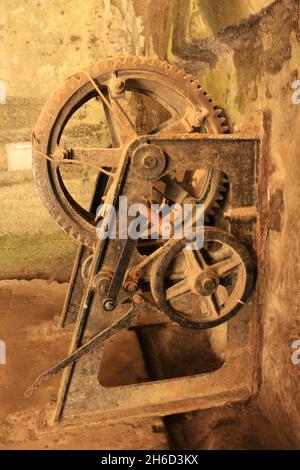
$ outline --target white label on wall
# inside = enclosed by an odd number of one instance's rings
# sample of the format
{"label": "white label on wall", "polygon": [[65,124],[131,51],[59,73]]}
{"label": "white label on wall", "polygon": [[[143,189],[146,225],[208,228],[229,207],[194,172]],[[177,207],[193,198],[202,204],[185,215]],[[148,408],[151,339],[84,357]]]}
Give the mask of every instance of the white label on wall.
{"label": "white label on wall", "polygon": [[24,170],[32,168],[32,146],[30,142],[22,142],[18,143],[14,143],[6,144],[6,149],[8,168],[9,171]]}
{"label": "white label on wall", "polygon": [[2,105],[6,104],[6,85],[4,80],[0,80],[0,105]]}
{"label": "white label on wall", "polygon": [[1,364],[5,365],[6,363],[6,349],[5,342],[1,340],[0,341],[0,364]]}

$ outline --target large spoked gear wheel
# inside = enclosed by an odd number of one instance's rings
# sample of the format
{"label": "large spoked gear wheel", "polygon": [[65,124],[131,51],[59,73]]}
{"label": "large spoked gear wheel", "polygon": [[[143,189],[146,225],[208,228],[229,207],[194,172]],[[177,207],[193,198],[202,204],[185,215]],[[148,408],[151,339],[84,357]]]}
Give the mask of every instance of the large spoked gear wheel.
{"label": "large spoked gear wheel", "polygon": [[[167,119],[151,129],[147,129],[147,133],[185,133],[190,132],[213,133],[223,133],[228,130],[221,110],[211,100],[198,82],[190,75],[170,64],[154,59],[127,56],[106,59],[100,61],[81,72],[67,79],[62,86],[50,98],[42,111],[33,133],[33,165],[35,178],[39,192],[48,210],[62,228],[76,240],[90,247],[94,246],[96,241],[95,220],[95,213],[83,208],[72,196],[66,186],[60,170],[62,165],[69,165],[73,154],[70,148],[66,152],[68,163],[64,162],[64,150],[60,149],[61,138],[68,123],[76,111],[91,100],[102,96],[102,103],[111,135],[113,147],[120,148],[138,133],[135,124],[135,119],[130,110],[128,92],[143,97],[149,97],[159,104],[160,109],[164,108]],[[196,197],[203,202],[206,210],[211,210],[218,196],[219,187],[223,185],[220,172],[202,169],[196,178]],[[57,161],[46,160],[45,155],[57,155]],[[187,187],[186,174],[183,180],[172,175],[180,184],[185,178],[184,187]],[[123,115],[121,120],[115,118],[115,112]],[[163,194],[168,198],[168,186]],[[84,149],[85,155],[89,155],[89,149]],[[195,180],[195,174],[187,176]],[[151,114],[151,110],[147,107],[146,112]],[[119,125],[123,118],[124,126]]]}
{"label": "large spoked gear wheel", "polygon": [[253,288],[254,282],[254,266],[250,255],[245,246],[229,233],[214,227],[205,227],[203,247],[199,250],[185,250],[186,242],[183,240],[174,240],[169,249],[154,264],[151,271],[151,289],[153,297],[160,309],[174,322],[186,328],[201,329],[216,327],[232,318],[247,301]]}

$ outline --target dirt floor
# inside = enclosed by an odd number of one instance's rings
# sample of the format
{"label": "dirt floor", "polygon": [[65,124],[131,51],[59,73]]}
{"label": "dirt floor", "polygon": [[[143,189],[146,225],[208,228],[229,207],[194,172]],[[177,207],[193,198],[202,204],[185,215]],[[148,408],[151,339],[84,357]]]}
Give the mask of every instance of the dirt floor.
{"label": "dirt floor", "polygon": [[66,430],[50,429],[45,425],[46,415],[50,412],[55,400],[60,379],[60,374],[45,383],[29,398],[25,398],[24,393],[27,388],[38,375],[66,354],[71,334],[71,329],[59,330],[56,326],[67,289],[67,284],[51,283],[40,280],[31,281],[0,281],[0,339],[6,342],[7,364],[0,364],[0,449],[151,449],[169,449],[168,439],[163,423],[160,419],[148,419],[139,421],[92,425],[87,428],[75,428]]}
{"label": "dirt floor", "polygon": [[[72,326],[68,326],[63,330],[57,327],[68,285],[40,280],[25,281],[0,281],[0,339],[6,342],[6,364],[0,364],[0,450],[23,449],[134,449],[222,449],[282,449],[295,448],[294,444],[267,420],[255,403],[231,405],[218,409],[211,409],[161,418],[149,418],[75,426],[49,426],[49,417],[53,414],[60,378],[60,374],[43,383],[31,398],[25,398],[24,393],[38,375],[65,356],[71,338]],[[198,337],[197,361],[191,353],[195,348],[187,330],[183,332],[167,327],[153,331],[153,326],[142,329],[125,331],[116,336],[105,347],[99,378],[102,383],[110,386],[141,382],[169,377],[171,373],[181,377],[188,363],[187,373],[203,373],[216,369],[219,365],[206,343],[206,337]],[[166,344],[176,339],[177,350],[185,353],[179,361],[180,354],[170,355]]]}

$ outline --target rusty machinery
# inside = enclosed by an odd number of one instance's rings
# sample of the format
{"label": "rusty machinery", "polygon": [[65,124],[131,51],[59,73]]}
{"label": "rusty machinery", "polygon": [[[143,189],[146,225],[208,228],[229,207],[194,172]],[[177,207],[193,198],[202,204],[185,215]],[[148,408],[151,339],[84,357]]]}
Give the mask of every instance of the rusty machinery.
{"label": "rusty machinery", "polygon": [[[253,257],[257,243],[257,173],[259,150],[259,139],[229,133],[224,115],[194,78],[170,64],[155,60],[137,57],[118,57],[101,61],[66,80],[63,86],[49,99],[40,116],[33,133],[34,173],[39,192],[50,213],[64,230],[81,244],[74,267],[60,325],[75,322],[69,356],[40,376],[29,390],[28,394],[44,380],[63,369],[63,375],[54,419],[88,416],[123,417],[144,414],[165,414],[207,406],[211,396],[217,403],[247,398],[254,391],[251,357],[251,323],[256,311],[250,297],[254,287],[255,271]],[[215,327],[232,318],[239,310],[242,320],[228,323],[228,353],[224,366],[213,374],[174,379],[170,388],[168,380],[122,387],[106,388],[99,383],[98,374],[102,348],[105,341],[123,329],[137,324],[142,315],[151,322],[154,315],[185,328],[198,329]],[[97,208],[104,200],[118,207],[119,195],[126,195],[129,203],[152,203],[183,204],[187,201],[203,203],[205,210],[204,245],[198,250],[185,250],[186,239],[177,240],[171,236],[169,240],[99,239],[96,234]],[[108,148],[68,147],[63,144],[62,136],[72,116],[92,99],[103,107],[112,143]],[[98,175],[90,209],[84,208],[68,191],[61,168],[69,164],[87,165],[96,169]],[[138,122],[137,103],[144,118]]]}

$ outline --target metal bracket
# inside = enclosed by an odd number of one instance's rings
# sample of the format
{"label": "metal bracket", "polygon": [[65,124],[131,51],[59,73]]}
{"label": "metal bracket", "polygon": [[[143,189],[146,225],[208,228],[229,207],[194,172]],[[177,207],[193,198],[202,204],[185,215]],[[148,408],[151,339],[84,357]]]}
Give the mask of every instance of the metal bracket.
{"label": "metal bracket", "polygon": [[[97,349],[66,369],[63,374],[58,396],[58,400],[53,421],[62,421],[68,423],[91,421],[102,419],[117,419],[150,415],[164,415],[223,405],[229,402],[247,400],[255,393],[257,385],[253,357],[256,349],[254,327],[258,313],[255,292],[252,301],[244,306],[238,316],[229,322],[227,328],[227,346],[225,364],[213,373],[118,387],[105,387],[99,383],[98,375],[103,349]],[[167,158],[163,171],[167,174],[174,169],[193,170],[199,168],[210,168],[220,170],[228,176],[230,187],[230,209],[227,215],[230,221],[230,232],[256,252],[260,242],[257,230],[260,214],[253,209],[258,207],[258,191],[257,184],[260,149],[260,140],[250,136],[232,135],[224,135],[178,134],[180,135],[148,136],[138,137],[128,146],[127,155],[130,169],[132,156],[141,145],[157,146]],[[80,268],[87,254],[87,249],[81,247],[75,262],[70,285],[61,321],[62,326],[72,322],[77,316],[70,352],[84,344],[87,339],[105,329],[111,320],[105,315],[99,315],[99,305],[87,286],[85,290],[80,278]],[[141,198],[141,192],[139,187],[137,192],[132,188],[129,197],[134,201]],[[152,315],[150,307],[143,305],[143,322]],[[130,180],[130,170],[126,177],[122,191],[128,191]],[[123,244],[119,241],[114,247],[114,253],[120,253]],[[147,193],[151,183],[145,183],[143,195]],[[92,269],[96,272],[100,265],[96,266],[101,256]],[[78,302],[82,295],[81,306]]]}

